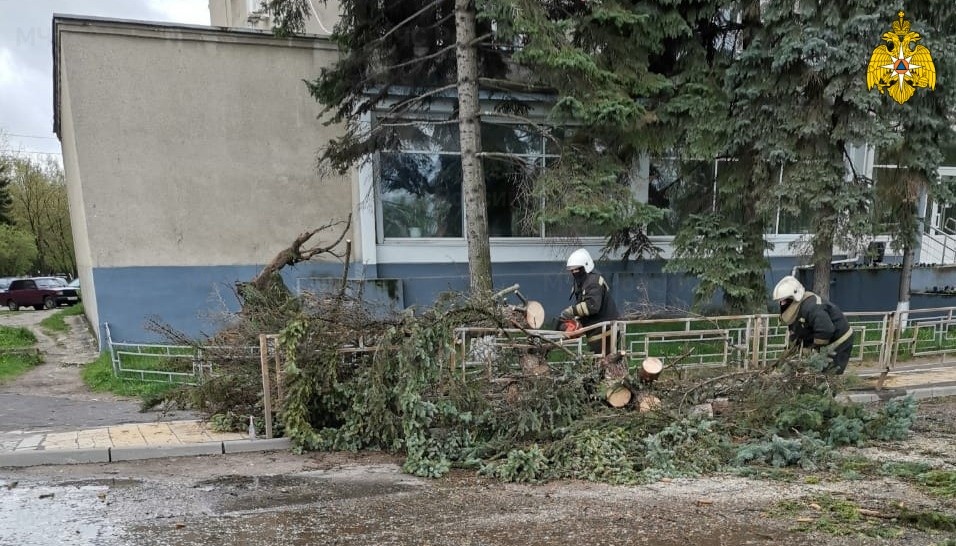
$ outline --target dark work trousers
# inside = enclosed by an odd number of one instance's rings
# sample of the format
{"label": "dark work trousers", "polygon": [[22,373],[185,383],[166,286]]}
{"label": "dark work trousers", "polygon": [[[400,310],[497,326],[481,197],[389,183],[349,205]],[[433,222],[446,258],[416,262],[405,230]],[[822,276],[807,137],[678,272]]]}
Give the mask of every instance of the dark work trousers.
{"label": "dark work trousers", "polygon": [[855,331],[850,338],[830,353],[830,364],[824,370],[825,373],[839,375],[843,374],[849,362],[857,333]]}

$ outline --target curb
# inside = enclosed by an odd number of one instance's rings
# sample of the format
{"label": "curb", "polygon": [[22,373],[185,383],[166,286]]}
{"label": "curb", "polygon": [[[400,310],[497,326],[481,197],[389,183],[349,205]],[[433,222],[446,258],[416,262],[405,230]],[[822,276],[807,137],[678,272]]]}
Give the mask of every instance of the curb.
{"label": "curb", "polygon": [[209,455],[223,455],[237,453],[284,450],[293,447],[289,438],[276,438],[260,440],[240,440],[204,443],[178,446],[146,447],[113,447],[101,449],[32,450],[0,454],[0,468],[71,464],[104,463],[161,458]]}

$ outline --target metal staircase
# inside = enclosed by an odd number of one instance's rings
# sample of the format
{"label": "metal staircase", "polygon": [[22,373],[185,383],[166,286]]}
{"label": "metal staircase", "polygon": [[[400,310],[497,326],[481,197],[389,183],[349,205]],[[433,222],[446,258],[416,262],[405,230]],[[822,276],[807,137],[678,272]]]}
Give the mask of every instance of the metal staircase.
{"label": "metal staircase", "polygon": [[921,236],[919,254],[916,258],[917,263],[936,265],[956,265],[956,218],[949,218],[942,229],[934,226],[929,226],[927,232]]}

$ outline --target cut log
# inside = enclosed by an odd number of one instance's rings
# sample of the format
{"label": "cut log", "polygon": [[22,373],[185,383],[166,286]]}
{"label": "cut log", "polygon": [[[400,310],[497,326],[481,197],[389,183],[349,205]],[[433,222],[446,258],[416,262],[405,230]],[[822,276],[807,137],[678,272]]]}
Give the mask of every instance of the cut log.
{"label": "cut log", "polygon": [[638,410],[642,413],[646,413],[660,408],[661,404],[660,399],[653,395],[645,393],[638,394],[637,402]]}
{"label": "cut log", "polygon": [[618,408],[626,406],[630,403],[632,396],[631,390],[619,382],[618,381],[605,383],[605,397],[607,402],[611,407]]}
{"label": "cut log", "polygon": [[539,329],[544,324],[545,318],[545,312],[543,307],[538,301],[528,301],[525,310],[525,319],[530,329]]}
{"label": "cut log", "polygon": [[663,364],[661,360],[655,357],[647,357],[642,363],[639,374],[639,378],[642,383],[648,384],[654,381],[659,375],[663,369]]}

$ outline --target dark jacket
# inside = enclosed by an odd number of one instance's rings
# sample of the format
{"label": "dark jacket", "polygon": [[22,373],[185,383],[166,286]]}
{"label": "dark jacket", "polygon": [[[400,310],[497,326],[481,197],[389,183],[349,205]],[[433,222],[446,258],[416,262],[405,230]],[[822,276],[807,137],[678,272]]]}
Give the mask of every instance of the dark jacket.
{"label": "dark jacket", "polygon": [[[850,327],[842,311],[834,304],[811,292],[807,292],[797,311],[793,321],[788,324],[792,339],[806,347],[822,348],[836,341],[849,331]],[[852,337],[839,345],[852,344]],[[837,346],[829,349],[836,350]]]}
{"label": "dark jacket", "polygon": [[617,307],[610,293],[610,287],[598,270],[594,269],[590,273],[586,274],[580,282],[576,279],[572,294],[572,298],[575,303],[572,307],[573,313],[581,322],[584,327],[603,321],[615,320],[619,318]]}

